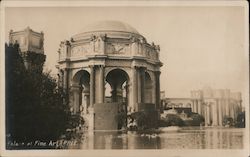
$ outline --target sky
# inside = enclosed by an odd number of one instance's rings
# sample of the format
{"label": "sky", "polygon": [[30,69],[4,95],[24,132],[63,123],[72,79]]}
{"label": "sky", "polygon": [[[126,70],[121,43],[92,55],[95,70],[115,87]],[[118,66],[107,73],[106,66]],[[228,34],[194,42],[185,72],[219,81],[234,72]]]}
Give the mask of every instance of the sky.
{"label": "sky", "polygon": [[69,40],[71,36],[81,32],[85,26],[97,21],[110,20],[116,20],[128,23],[147,39],[149,43],[153,42],[160,45],[160,60],[164,64],[161,68],[161,89],[167,97],[190,97],[190,91],[201,89],[208,86],[215,89],[230,89],[234,92],[242,92],[244,100],[248,95],[248,53],[245,48],[247,46],[245,41],[247,33],[246,30],[244,8],[239,6],[193,6],[185,6],[180,7],[176,6],[156,6],[147,7],[143,6],[135,7],[78,7],[64,8],[54,7],[6,8],[5,13],[5,30],[6,42],[8,42],[8,34],[10,30],[19,31],[24,29],[28,26],[35,31],[44,31],[44,47],[46,57],[45,70],[52,70],[53,75],[57,73],[55,66],[57,63],[58,55],[57,51],[59,47],[60,41]]}

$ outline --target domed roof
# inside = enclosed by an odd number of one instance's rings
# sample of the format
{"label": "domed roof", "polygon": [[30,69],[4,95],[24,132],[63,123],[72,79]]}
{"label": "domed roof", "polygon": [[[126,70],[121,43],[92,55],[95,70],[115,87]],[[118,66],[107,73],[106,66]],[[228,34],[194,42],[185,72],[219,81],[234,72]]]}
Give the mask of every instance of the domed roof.
{"label": "domed roof", "polygon": [[99,31],[103,32],[107,31],[122,32],[127,32],[137,34],[139,34],[137,30],[129,25],[129,24],[123,22],[117,21],[98,21],[100,22],[96,22],[89,25],[85,27],[82,31],[82,33],[95,32],[101,32]]}

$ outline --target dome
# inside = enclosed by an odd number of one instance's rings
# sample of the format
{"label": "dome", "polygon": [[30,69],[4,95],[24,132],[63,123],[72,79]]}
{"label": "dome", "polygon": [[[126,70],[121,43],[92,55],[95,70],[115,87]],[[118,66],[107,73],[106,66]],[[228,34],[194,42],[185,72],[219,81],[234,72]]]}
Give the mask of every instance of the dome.
{"label": "dome", "polygon": [[82,33],[97,32],[103,32],[107,31],[118,32],[126,32],[130,33],[139,34],[137,30],[129,25],[130,24],[123,23],[125,22],[115,21],[98,21],[100,22],[96,22],[91,24],[87,26],[81,31]]}

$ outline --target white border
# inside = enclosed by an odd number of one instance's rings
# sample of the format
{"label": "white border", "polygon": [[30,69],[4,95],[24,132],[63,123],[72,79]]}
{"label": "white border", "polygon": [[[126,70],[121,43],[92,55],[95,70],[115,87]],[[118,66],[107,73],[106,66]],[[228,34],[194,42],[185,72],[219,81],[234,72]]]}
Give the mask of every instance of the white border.
{"label": "white border", "polygon": [[[1,149],[0,156],[65,156],[114,156],[119,155],[120,157],[127,156],[131,157],[134,156],[155,156],[159,157],[172,156],[198,157],[217,156],[247,157],[250,153],[249,152],[249,104],[249,97],[245,104],[246,116],[246,130],[245,134],[244,145],[245,149],[232,150],[208,149],[204,150],[198,149],[191,149],[177,150],[170,149],[162,150],[30,150],[26,151],[16,150],[5,150],[5,126],[4,128],[5,120],[5,93],[4,95],[5,87],[5,82],[4,78],[5,72],[4,57],[5,27],[5,7],[67,7],[90,6],[99,6],[103,7],[108,6],[135,6],[139,7],[152,6],[215,6],[240,6],[244,7],[245,11],[245,24],[246,28],[245,51],[248,63],[249,63],[249,10],[248,1],[70,1],[66,0],[64,1],[2,1],[0,13],[1,17],[1,23],[0,50],[1,54],[0,61],[0,84],[1,90],[0,101],[1,106],[0,111],[1,119],[1,127],[0,131],[1,135]],[[246,92],[249,93],[249,85],[246,89]],[[246,68],[249,69],[249,66]],[[249,81],[249,74],[248,79]]]}

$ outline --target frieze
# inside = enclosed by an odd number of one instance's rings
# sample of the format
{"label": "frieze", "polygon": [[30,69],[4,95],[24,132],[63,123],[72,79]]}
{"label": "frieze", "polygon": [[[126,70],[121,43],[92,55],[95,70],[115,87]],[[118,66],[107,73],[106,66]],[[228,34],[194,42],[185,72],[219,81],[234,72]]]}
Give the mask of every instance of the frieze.
{"label": "frieze", "polygon": [[130,50],[129,44],[115,43],[107,43],[106,52],[108,54],[129,54],[129,50]]}
{"label": "frieze", "polygon": [[87,45],[84,45],[80,46],[76,46],[71,49],[71,56],[75,56],[73,57],[78,56],[83,56],[89,52],[90,52],[90,47]]}
{"label": "frieze", "polygon": [[60,58],[65,58],[66,56],[65,47],[66,46],[62,45],[59,50]]}

